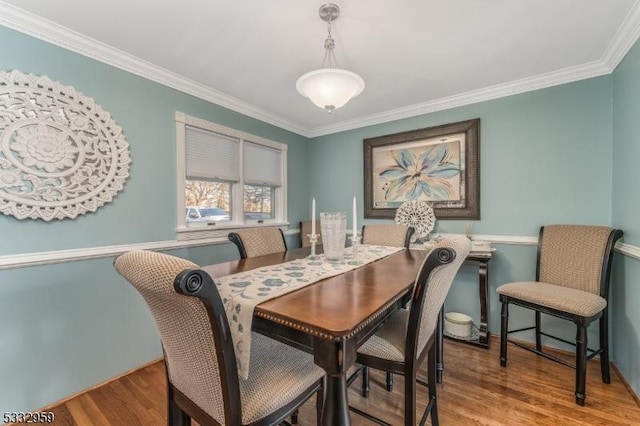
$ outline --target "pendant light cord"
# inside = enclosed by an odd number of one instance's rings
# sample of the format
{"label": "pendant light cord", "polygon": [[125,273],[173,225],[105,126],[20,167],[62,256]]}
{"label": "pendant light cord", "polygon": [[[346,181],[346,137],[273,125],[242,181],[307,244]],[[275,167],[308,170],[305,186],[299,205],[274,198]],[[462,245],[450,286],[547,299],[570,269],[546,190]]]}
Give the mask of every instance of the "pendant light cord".
{"label": "pendant light cord", "polygon": [[332,21],[330,17],[327,21],[327,27],[328,35],[324,43],[325,51],[325,55],[322,64],[323,68],[338,68],[337,60],[334,53],[335,43],[331,33],[332,27]]}

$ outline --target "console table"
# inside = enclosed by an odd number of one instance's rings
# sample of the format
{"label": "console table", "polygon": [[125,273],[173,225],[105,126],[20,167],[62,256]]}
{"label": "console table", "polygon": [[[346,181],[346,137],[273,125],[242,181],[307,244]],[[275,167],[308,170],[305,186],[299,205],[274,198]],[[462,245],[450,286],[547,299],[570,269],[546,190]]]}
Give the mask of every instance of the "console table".
{"label": "console table", "polygon": [[[470,344],[487,348],[489,347],[490,337],[488,326],[488,311],[489,307],[488,286],[488,264],[492,257],[492,252],[489,251],[485,252],[470,252],[464,263],[477,263],[479,272],[478,274],[480,313],[480,323],[478,329],[478,338],[473,340],[459,339],[455,339]],[[440,327],[444,325],[444,314],[441,310]],[[446,337],[454,339],[456,338],[444,335]]]}
{"label": "console table", "polygon": [[440,318],[438,324],[438,332],[436,340],[437,361],[436,366],[436,381],[441,384],[444,367],[443,348],[443,336],[459,341],[481,347],[489,348],[490,336],[488,325],[488,311],[489,307],[488,288],[488,264],[492,257],[492,251],[485,252],[470,252],[464,263],[471,262],[476,263],[479,269],[478,278],[479,292],[480,314],[480,323],[478,329],[478,338],[473,340],[461,339],[457,339],[444,335],[443,329],[444,321],[444,308],[440,312]]}

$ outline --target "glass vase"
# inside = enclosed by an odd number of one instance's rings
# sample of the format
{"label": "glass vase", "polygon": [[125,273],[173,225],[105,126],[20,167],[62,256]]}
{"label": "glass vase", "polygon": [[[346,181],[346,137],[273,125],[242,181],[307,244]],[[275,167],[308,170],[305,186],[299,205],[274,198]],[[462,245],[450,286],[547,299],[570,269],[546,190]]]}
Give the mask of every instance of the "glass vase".
{"label": "glass vase", "polygon": [[320,221],[322,236],[323,252],[324,250],[325,259],[330,262],[338,262],[342,260],[344,254],[346,235],[346,222],[347,220],[345,212],[322,212],[320,215]]}

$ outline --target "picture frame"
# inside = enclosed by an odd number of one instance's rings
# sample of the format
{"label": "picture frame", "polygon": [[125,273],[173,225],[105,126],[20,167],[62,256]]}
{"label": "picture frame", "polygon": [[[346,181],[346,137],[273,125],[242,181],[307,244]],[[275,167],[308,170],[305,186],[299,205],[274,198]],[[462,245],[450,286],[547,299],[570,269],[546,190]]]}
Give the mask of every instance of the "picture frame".
{"label": "picture frame", "polygon": [[412,199],[427,200],[433,208],[437,219],[480,220],[480,118],[388,135],[364,139],[364,218],[394,218],[398,207],[404,202]]}

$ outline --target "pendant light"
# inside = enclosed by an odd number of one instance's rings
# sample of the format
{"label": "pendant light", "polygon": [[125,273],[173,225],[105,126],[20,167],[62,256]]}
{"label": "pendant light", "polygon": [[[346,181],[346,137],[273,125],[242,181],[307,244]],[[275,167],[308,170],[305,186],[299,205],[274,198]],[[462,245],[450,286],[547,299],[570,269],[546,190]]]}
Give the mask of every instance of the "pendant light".
{"label": "pendant light", "polygon": [[364,80],[356,73],[339,68],[334,54],[335,42],[331,35],[332,23],[339,17],[340,9],[336,4],[330,3],[320,6],[319,13],[320,18],[327,23],[328,35],[324,43],[325,51],[325,56],[320,69],[311,71],[301,76],[296,83],[296,88],[300,94],[310,99],[314,104],[330,113],[334,110],[343,106],[351,99],[361,93],[365,86]]}

